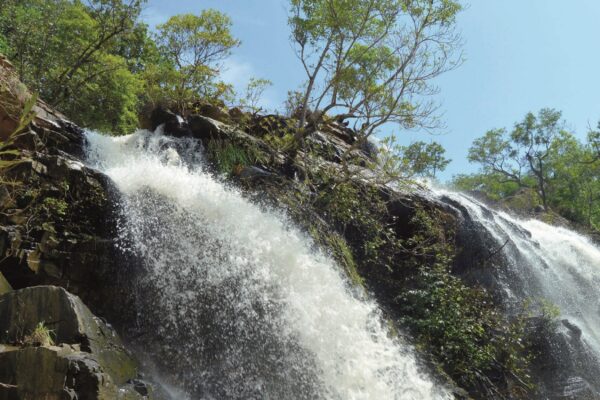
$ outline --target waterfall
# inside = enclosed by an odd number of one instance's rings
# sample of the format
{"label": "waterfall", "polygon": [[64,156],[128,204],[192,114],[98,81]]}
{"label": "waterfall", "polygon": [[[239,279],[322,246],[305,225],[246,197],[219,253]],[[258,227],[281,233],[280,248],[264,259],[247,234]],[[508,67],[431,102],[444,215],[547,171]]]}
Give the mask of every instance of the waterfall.
{"label": "waterfall", "polygon": [[[569,229],[550,225],[535,219],[523,220],[503,212],[493,210],[481,202],[465,194],[434,188],[434,194],[438,199],[452,207],[458,207],[457,213],[469,221],[463,224],[479,238],[485,233],[492,238],[492,244],[485,250],[491,255],[502,255],[505,261],[495,266],[499,271],[504,297],[507,303],[522,304],[530,299],[537,300],[542,299],[558,307],[560,311],[558,333],[570,338],[574,336],[577,340],[568,340],[570,355],[560,354],[556,355],[558,361],[563,363],[564,393],[567,398],[573,379],[579,379],[578,375],[590,375],[586,382],[594,387],[596,396],[600,396],[600,384],[597,374],[600,368],[600,248],[588,238]],[[564,359],[576,360],[569,367]],[[580,351],[574,347],[573,343],[579,346]]]}
{"label": "waterfall", "polygon": [[142,265],[130,288],[136,299],[138,343],[165,377],[167,383],[187,393],[187,398],[218,399],[427,399],[448,398],[447,393],[420,371],[411,348],[389,333],[375,304],[351,286],[331,259],[317,250],[309,239],[292,225],[283,213],[250,202],[203,167],[201,145],[192,139],[177,139],[146,131],[139,131],[129,136],[110,137],[88,132],[88,164],[102,171],[113,180],[121,195],[120,239],[125,251],[133,252]]}

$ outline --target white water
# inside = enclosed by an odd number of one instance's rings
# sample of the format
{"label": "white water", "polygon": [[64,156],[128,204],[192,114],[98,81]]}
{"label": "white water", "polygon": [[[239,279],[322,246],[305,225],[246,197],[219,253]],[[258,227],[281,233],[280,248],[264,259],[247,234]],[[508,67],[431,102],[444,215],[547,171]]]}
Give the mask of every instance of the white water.
{"label": "white water", "polygon": [[267,211],[243,198],[237,191],[226,186],[203,168],[200,160],[190,161],[192,154],[200,155],[194,141],[168,138],[144,130],[118,139],[89,133],[89,163],[113,179],[123,198],[122,242],[143,261],[144,273],[131,289],[138,293],[140,330],[149,338],[141,342],[157,364],[170,371],[169,384],[186,388],[192,398],[253,398],[276,399],[294,398],[359,399],[424,399],[447,398],[446,394],[421,373],[409,347],[390,337],[383,325],[376,305],[353,291],[332,260],[314,249],[310,241],[277,212]]}
{"label": "white water", "polygon": [[[510,276],[520,282],[505,282],[505,288],[509,296],[518,301],[544,299],[560,308],[561,319],[567,319],[582,330],[582,339],[600,358],[600,249],[587,238],[570,230],[560,227],[552,226],[535,219],[521,220],[503,212],[493,211],[480,202],[464,194],[436,189],[435,193],[439,197],[445,196],[459,203],[468,210],[470,216],[484,227],[496,240],[497,248],[501,248],[509,261]],[[517,286],[520,288],[518,294],[513,288]]]}

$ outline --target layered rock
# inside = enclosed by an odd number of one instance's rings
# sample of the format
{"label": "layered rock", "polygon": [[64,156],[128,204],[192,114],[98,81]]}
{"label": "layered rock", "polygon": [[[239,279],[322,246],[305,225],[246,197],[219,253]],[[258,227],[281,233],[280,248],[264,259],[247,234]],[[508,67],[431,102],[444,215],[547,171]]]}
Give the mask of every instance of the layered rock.
{"label": "layered rock", "polygon": [[[85,136],[83,131],[38,99],[32,108],[34,116],[26,125],[21,124],[24,105],[32,98],[26,88],[18,81],[10,63],[0,58],[0,89],[4,106],[0,112],[0,137],[6,149],[17,152],[2,154],[3,160],[11,161],[11,167],[2,171],[0,191],[0,294],[0,380],[0,399],[126,399],[147,398],[149,387],[137,381],[137,364],[123,346],[113,329],[94,316],[82,302],[64,289],[77,294],[98,313],[114,322],[125,321],[123,288],[119,284],[118,264],[122,262],[115,254],[114,214],[115,200],[112,196],[110,182],[107,177],[84,166]],[[23,347],[24,337],[34,331],[40,322],[53,332],[55,345]],[[17,136],[12,135],[17,126],[22,126]],[[34,287],[38,285],[55,285],[60,287]]]}
{"label": "layered rock", "polygon": [[[0,297],[0,362],[0,399],[131,399],[141,399],[148,395],[150,388],[139,379],[136,363],[126,350],[114,330],[92,314],[79,298],[58,287],[39,286],[14,291]],[[41,328],[48,329],[46,343],[33,342],[27,337]]]}
{"label": "layered rock", "polygon": [[[70,122],[61,114],[51,109],[39,99],[33,107],[35,115],[16,137],[10,147],[19,151],[19,155],[11,156],[14,166],[1,172],[3,181],[11,183],[0,187],[0,254],[2,258],[0,272],[14,289],[43,284],[59,285],[78,295],[97,312],[105,316],[121,316],[121,305],[105,301],[106,298],[116,297],[117,261],[114,251],[114,200],[111,196],[111,183],[107,177],[83,165],[82,161],[85,151],[85,136],[83,130]],[[0,117],[4,122],[0,127],[0,139],[6,139],[20,117],[24,103],[32,97],[16,78],[9,63],[3,60],[0,65],[4,101],[13,105],[15,109],[10,112],[4,109]]]}

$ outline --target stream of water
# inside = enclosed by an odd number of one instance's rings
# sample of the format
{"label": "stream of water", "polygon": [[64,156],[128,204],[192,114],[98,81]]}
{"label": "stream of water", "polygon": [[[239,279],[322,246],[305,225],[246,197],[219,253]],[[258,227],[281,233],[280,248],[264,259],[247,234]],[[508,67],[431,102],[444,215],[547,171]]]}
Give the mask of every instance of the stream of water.
{"label": "stream of water", "polygon": [[200,144],[192,139],[177,139],[146,131],[139,131],[129,136],[111,137],[88,133],[88,163],[108,175],[114,182],[122,197],[121,243],[141,261],[143,270],[130,289],[136,293],[137,315],[136,326],[142,334],[139,344],[164,376],[165,383],[181,391],[175,398],[212,399],[398,399],[415,400],[448,398],[447,394],[420,370],[410,347],[393,338],[385,327],[376,304],[354,290],[331,259],[315,249],[310,240],[292,225],[282,213],[254,204],[205,169]]}

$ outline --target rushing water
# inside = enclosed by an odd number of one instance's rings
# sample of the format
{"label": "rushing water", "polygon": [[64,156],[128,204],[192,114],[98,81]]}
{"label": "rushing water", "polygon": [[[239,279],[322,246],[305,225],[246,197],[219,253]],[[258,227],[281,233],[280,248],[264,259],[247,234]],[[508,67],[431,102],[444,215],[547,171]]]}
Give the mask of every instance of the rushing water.
{"label": "rushing water", "polygon": [[475,224],[486,230],[495,240],[495,246],[490,252],[500,250],[508,262],[506,266],[508,279],[504,282],[507,298],[522,302],[528,299],[544,299],[560,308],[560,320],[567,320],[582,330],[581,340],[595,353],[596,365],[600,364],[600,248],[584,236],[564,228],[550,225],[535,219],[521,220],[506,213],[492,210],[480,202],[464,194],[441,190],[435,190],[435,194],[440,200],[461,205]]}
{"label": "rushing water", "polygon": [[191,398],[274,399],[423,399],[446,398],[446,393],[419,371],[410,348],[390,336],[382,324],[380,314],[375,304],[355,293],[332,260],[314,249],[310,241],[290,224],[282,214],[253,204],[203,168],[200,145],[191,139],[176,139],[145,131],[117,138],[88,133],[88,162],[111,177],[123,197],[121,231],[122,243],[142,261],[143,271],[132,285],[138,307],[137,328],[140,333],[138,342],[165,376],[169,384],[186,391]]}

